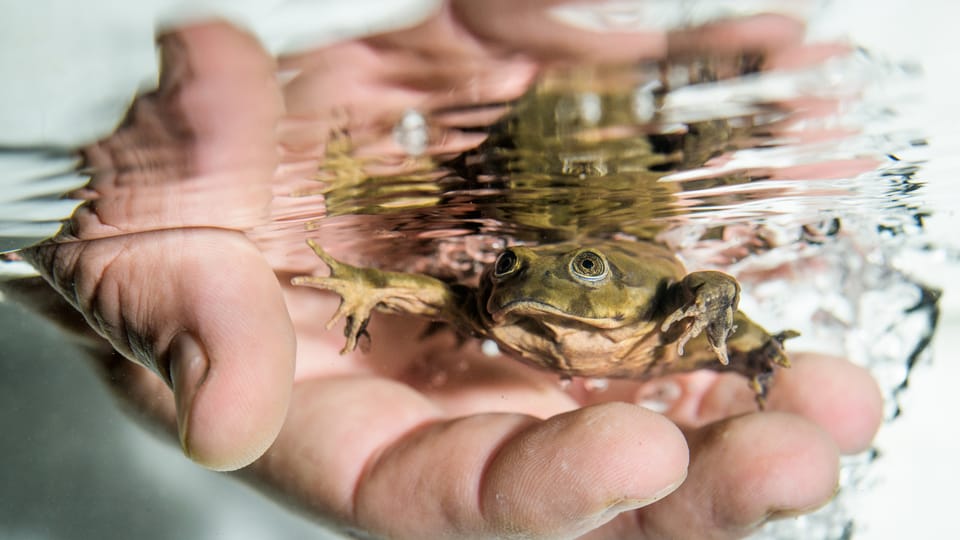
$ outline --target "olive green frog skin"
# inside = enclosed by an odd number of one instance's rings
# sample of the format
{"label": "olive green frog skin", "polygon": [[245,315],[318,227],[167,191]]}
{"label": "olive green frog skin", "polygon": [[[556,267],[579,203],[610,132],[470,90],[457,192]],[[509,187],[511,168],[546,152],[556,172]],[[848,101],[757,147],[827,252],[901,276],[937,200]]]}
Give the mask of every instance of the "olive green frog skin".
{"label": "olive green frog skin", "polygon": [[477,288],[452,285],[428,276],[354,267],[335,260],[313,241],[307,242],[330,269],[330,276],[300,276],[292,283],[331,290],[343,298],[327,328],[346,318],[344,353],[355,349],[373,311],[411,314],[452,324],[463,333],[494,340],[504,350],[530,364],[567,376],[645,379],[661,375],[705,368],[737,372],[749,378],[762,407],[774,366],[790,366],[781,342],[797,333],[789,331],[772,335],[737,310],[740,288],[734,277],[715,271],[686,272],[680,263],[666,248],[652,243],[625,241],[604,241],[507,248],[483,275]]}

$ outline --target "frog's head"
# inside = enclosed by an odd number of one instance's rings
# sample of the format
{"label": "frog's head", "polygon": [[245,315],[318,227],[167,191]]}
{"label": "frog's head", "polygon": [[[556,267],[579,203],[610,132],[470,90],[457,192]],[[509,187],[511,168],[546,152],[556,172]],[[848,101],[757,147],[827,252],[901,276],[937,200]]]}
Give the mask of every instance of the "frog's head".
{"label": "frog's head", "polygon": [[602,250],[598,248],[562,244],[534,247],[512,247],[503,251],[484,275],[481,296],[485,301],[486,312],[497,325],[523,316],[540,320],[575,321],[597,327],[614,327],[622,325],[626,321],[649,315],[656,292],[649,287],[638,286],[633,275],[643,264],[616,250]]}

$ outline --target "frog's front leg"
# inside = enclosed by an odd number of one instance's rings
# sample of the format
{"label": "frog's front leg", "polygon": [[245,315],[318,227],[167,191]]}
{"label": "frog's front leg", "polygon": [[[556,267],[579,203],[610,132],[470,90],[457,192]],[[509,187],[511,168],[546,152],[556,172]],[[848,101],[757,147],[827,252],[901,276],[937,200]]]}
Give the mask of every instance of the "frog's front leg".
{"label": "frog's front leg", "polygon": [[344,334],[347,340],[341,354],[356,349],[360,336],[368,335],[366,329],[372,310],[390,313],[413,314],[432,319],[442,319],[457,302],[453,290],[443,282],[428,276],[357,267],[338,261],[325,252],[320,245],[309,239],[308,244],[330,269],[330,276],[299,276],[292,279],[293,284],[329,290],[341,296],[341,302],[336,312],[327,324],[327,329],[331,328],[342,318],[346,319]]}
{"label": "frog's front leg", "polygon": [[734,319],[739,300],[740,286],[732,276],[716,271],[702,271],[688,274],[678,283],[672,286],[673,305],[677,306],[675,310],[667,316],[661,326],[661,331],[667,333],[674,324],[684,320],[692,319],[678,338],[678,354],[683,355],[685,346],[689,340],[705,331],[708,342],[723,366],[729,364],[726,341],[735,330]]}

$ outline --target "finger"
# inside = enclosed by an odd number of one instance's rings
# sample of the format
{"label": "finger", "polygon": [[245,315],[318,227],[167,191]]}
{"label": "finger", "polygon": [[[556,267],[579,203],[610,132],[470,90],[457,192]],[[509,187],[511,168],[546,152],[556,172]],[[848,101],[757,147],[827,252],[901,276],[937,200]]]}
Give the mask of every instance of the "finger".
{"label": "finger", "polygon": [[834,495],[839,476],[839,452],[831,437],[812,422],[795,415],[780,413],[763,413],[742,416],[715,423],[688,434],[691,450],[689,476],[676,492],[656,504],[620,518],[610,529],[632,527],[653,538],[693,538],[712,539],[739,538],[747,535],[767,520],[809,512],[827,503]]}
{"label": "finger", "polygon": [[161,38],[162,68],[159,90],[137,97],[122,125],[110,137],[83,149],[87,167],[94,173],[90,183],[79,196],[90,200],[75,213],[66,230],[76,238],[89,239],[118,234],[181,227],[221,227],[246,230],[262,223],[272,196],[271,179],[278,161],[276,126],[282,111],[279,89],[274,77],[274,64],[253,38],[223,23],[189,25]]}
{"label": "finger", "polygon": [[[876,382],[867,370],[840,358],[814,354],[793,353],[791,357],[792,368],[777,370],[768,399],[768,409],[798,414],[816,423],[830,434],[843,453],[855,453],[868,448],[882,422],[883,398]],[[730,416],[756,411],[754,394],[738,375],[709,375],[705,378],[696,375],[677,378],[686,389],[685,403],[678,403],[667,413],[674,421],[687,426],[700,426]]]}
{"label": "finger", "polygon": [[497,537],[511,535],[554,538],[574,537],[593,528],[626,509],[649,504],[674,489],[684,477],[687,464],[687,447],[677,428],[662,417],[628,404],[614,403],[582,409],[541,421],[521,414],[484,414],[451,420],[420,394],[402,384],[364,376],[300,381],[288,421],[275,446],[255,465],[260,477],[311,505],[310,510],[379,536],[392,538]]}
{"label": "finger", "polygon": [[30,254],[39,269],[117,350],[154,371],[174,388],[180,441],[189,457],[213,469],[239,468],[259,456],[279,431],[289,399],[294,352],[293,333],[276,280],[258,252],[239,234],[187,227],[241,228],[260,223],[271,196],[270,179],[276,163],[275,124],[282,108],[270,58],[251,37],[223,23],[189,25],[161,39],[163,66],[158,90],[138,98],[121,127],[111,137],[84,150],[95,177],[80,195],[91,200],[77,211],[59,238],[83,241],[41,246]]}
{"label": "finger", "polygon": [[748,52],[768,53],[795,48],[803,42],[805,27],[800,20],[786,15],[764,14],[716,22],[692,28],[679,30],[671,33],[668,41],[669,55],[688,56],[708,52],[712,55],[732,55]]}
{"label": "finger", "polygon": [[654,30],[630,32],[613,29],[596,29],[568,23],[566,19],[590,20],[585,16],[561,18],[556,10],[564,3],[557,0],[539,0],[528,2],[511,2],[507,0],[493,0],[486,2],[457,1],[450,4],[457,21],[472,34],[496,47],[524,53],[540,59],[593,60],[608,62],[626,62],[664,57],[667,51],[667,36],[662,32]]}
{"label": "finger", "polygon": [[178,423],[183,450],[194,460],[213,469],[233,469],[247,464],[261,454],[277,435],[286,414],[294,370],[295,339],[278,281],[257,250],[240,234],[210,229],[163,231],[89,241],[38,246],[25,254],[49,281],[83,314],[89,324],[125,356],[144,365],[171,383],[176,395]]}
{"label": "finger", "polygon": [[26,309],[44,318],[53,324],[76,345],[86,351],[107,384],[123,401],[128,411],[136,413],[144,420],[162,427],[164,431],[171,434],[176,433],[176,412],[172,396],[166,383],[154,373],[117,355],[112,346],[93,330],[82,315],[60,294],[54,290],[40,276],[0,282],[0,294],[7,300],[16,302]]}
{"label": "finger", "polygon": [[868,370],[840,358],[811,354],[795,354],[792,359],[796,360],[792,368],[778,373],[776,384],[779,390],[771,394],[769,402],[771,409],[794,413],[811,420],[826,430],[845,455],[860,452],[869,447],[883,421],[883,396],[878,384]]}

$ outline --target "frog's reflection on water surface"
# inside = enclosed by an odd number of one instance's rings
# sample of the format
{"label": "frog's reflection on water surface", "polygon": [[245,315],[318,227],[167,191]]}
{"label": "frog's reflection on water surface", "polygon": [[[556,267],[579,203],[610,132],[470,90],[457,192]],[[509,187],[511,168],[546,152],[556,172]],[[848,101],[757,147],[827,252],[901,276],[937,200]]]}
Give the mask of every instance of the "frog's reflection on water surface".
{"label": "frog's reflection on water surface", "polygon": [[[622,237],[655,243],[663,232],[688,222],[692,212],[732,207],[749,198],[751,189],[726,193],[725,186],[748,186],[768,173],[737,170],[720,174],[709,169],[708,162],[754,144],[775,129],[785,113],[776,103],[758,103],[722,111],[690,111],[664,105],[670,86],[710,84],[722,73],[731,78],[754,70],[758,60],[715,59],[667,65],[567,67],[547,70],[532,88],[501,112],[495,124],[481,128],[487,139],[477,147],[455,155],[394,158],[392,167],[401,174],[373,174],[391,167],[389,158],[361,158],[351,150],[348,134],[337,135],[327,147],[327,167],[320,168],[321,187],[300,188],[299,195],[322,194],[323,214],[307,224],[332,252],[349,251],[348,261],[395,270],[418,272],[472,283],[505,245],[535,245],[571,241],[584,243]],[[442,126],[465,115],[461,110],[435,112],[429,117]],[[690,179],[674,180],[670,176],[679,172],[694,173]],[[723,234],[723,221],[704,235]],[[766,193],[780,192],[770,184]]]}

